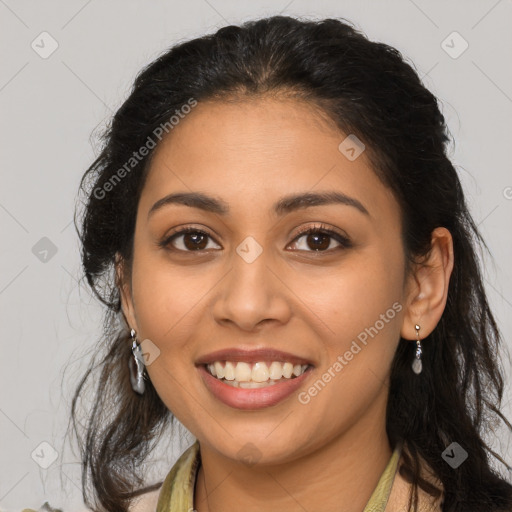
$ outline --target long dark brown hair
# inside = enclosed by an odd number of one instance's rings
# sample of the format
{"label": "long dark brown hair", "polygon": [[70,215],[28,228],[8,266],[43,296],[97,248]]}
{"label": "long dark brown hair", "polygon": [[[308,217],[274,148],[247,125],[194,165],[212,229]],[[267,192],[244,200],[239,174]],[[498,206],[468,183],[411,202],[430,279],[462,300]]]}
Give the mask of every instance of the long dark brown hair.
{"label": "long dark brown hair", "polygon": [[[392,446],[404,440],[410,453],[403,471],[413,482],[409,505],[417,505],[417,486],[432,490],[419,477],[421,456],[435,472],[445,488],[443,512],[512,511],[512,488],[492,465],[490,455],[506,464],[483,440],[500,418],[512,430],[512,426],[500,411],[504,385],[497,358],[502,348],[499,330],[487,300],[478,261],[478,251],[486,247],[466,206],[457,172],[446,154],[451,137],[435,96],[422,83],[416,72],[396,48],[372,41],[343,19],[315,21],[276,16],[220,29],[215,33],[173,46],[138,74],[131,92],[104,132],[102,151],[82,177],[83,211],[74,218],[80,238],[84,277],[105,308],[105,323],[97,352],[74,395],[71,417],[83,460],[83,491],[86,504],[97,511],[123,512],[146,484],[142,465],[161,440],[162,433],[174,418],[148,380],[145,395],[139,396],[131,390],[127,364],[131,355],[128,328],[119,325],[120,297],[114,267],[117,254],[131,267],[137,206],[154,149],[136,163],[129,159],[192,98],[196,101],[283,94],[310,102],[337,124],[342,133],[356,135],[364,142],[375,173],[393,192],[401,207],[404,246],[410,263],[429,252],[432,230],[442,225],[452,233],[455,259],[446,307],[439,324],[423,344],[423,373],[412,379],[410,368],[415,344],[400,342],[392,363],[387,414],[387,433]],[[454,471],[440,455],[455,440],[469,453],[467,460]],[[92,380],[96,393],[90,408],[80,414],[78,401]]]}

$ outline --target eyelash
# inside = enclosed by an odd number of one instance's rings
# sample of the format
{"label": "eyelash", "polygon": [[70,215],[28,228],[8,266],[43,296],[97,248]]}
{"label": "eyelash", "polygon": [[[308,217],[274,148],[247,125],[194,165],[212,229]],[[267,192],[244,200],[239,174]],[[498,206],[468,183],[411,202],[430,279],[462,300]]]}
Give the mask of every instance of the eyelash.
{"label": "eyelash", "polygon": [[[337,241],[341,247],[319,251],[313,250],[306,251],[302,250],[298,250],[301,251],[315,253],[330,253],[333,251],[341,249],[346,249],[352,247],[352,243],[349,238],[336,232],[322,224],[318,226],[311,226],[300,230],[292,241],[292,244],[305,235],[312,234],[318,234],[327,235]],[[189,227],[185,227],[175,232],[158,243],[158,246],[170,251],[188,253],[199,253],[207,251],[207,249],[189,250],[177,249],[173,247],[169,248],[172,241],[182,235],[189,234],[200,234],[212,238],[208,232],[197,228]]]}

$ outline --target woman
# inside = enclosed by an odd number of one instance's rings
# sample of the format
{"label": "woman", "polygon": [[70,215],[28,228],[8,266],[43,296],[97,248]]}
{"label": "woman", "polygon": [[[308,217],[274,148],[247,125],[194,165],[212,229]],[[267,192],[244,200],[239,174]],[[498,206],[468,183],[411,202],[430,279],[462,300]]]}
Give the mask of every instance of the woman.
{"label": "woman", "polygon": [[[446,154],[448,132],[437,102],[396,49],[370,40],[341,20],[305,21],[278,16],[221,29],[217,33],[174,46],[139,74],[129,97],[115,115],[102,152],[81,180],[86,202],[80,229],[85,277],[107,309],[105,337],[72,402],[74,425],[80,434],[77,402],[90,378],[96,387],[96,398],[81,442],[85,504],[96,510],[139,510],[215,512],[228,509],[298,511],[512,511],[512,488],[492,465],[490,454],[505,464],[483,441],[498,416],[512,428],[500,411],[504,381],[497,364],[501,337],[488,305],[475,251],[480,236],[466,207],[459,179]],[[142,465],[175,417],[198,439],[170,469],[165,481],[148,487]]]}

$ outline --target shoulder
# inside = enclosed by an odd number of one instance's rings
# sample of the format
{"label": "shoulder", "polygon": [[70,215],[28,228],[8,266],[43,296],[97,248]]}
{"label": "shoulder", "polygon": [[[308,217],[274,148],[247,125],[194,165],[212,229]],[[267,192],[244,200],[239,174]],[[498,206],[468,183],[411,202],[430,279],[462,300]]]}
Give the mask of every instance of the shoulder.
{"label": "shoulder", "polygon": [[159,497],[160,492],[160,488],[150,492],[145,493],[133,500],[129,507],[129,512],[154,512],[156,509]]}
{"label": "shoulder", "polygon": [[[145,493],[138,497],[134,499],[128,508],[129,512],[155,512],[159,498],[160,488],[153,491]],[[21,511],[23,512],[63,512],[59,509],[55,509],[50,507],[46,503],[37,511],[33,509],[26,508]],[[89,509],[86,509],[82,512],[90,512]]]}

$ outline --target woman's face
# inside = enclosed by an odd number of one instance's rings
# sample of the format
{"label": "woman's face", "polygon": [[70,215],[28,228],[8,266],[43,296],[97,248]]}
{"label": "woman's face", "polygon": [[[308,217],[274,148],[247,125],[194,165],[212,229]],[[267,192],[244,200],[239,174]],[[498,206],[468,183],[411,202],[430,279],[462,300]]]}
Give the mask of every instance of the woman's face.
{"label": "woman's face", "polygon": [[[311,106],[292,100],[259,99],[235,103],[199,103],[158,146],[138,205],[131,284],[122,306],[131,325],[150,354],[148,373],[160,397],[177,418],[202,442],[232,459],[254,457],[267,464],[288,461],[322,447],[340,436],[374,435],[384,431],[389,368],[399,340],[406,304],[407,286],[399,207],[390,190],[379,181],[360,148],[343,140],[347,137],[321,118]],[[218,361],[230,378],[258,380],[290,370],[286,362],[308,364],[308,370],[296,381],[292,378],[256,389],[238,388],[208,374],[203,363]],[[212,354],[222,350],[254,351],[262,349],[286,352],[282,354]],[[158,202],[173,194],[201,194],[202,199]],[[184,228],[205,232],[184,234],[172,235]],[[294,200],[302,195],[320,195],[315,199]],[[299,234],[307,228],[318,229],[319,233]]]}

